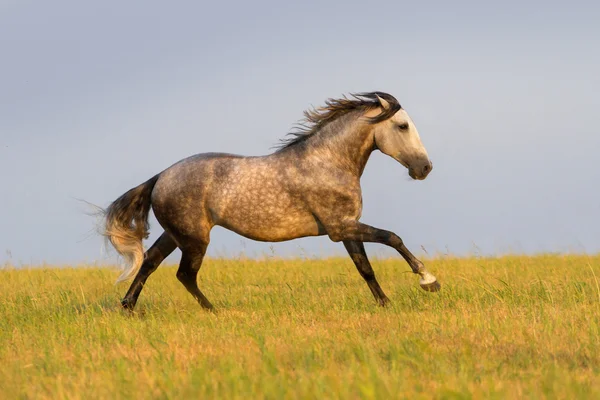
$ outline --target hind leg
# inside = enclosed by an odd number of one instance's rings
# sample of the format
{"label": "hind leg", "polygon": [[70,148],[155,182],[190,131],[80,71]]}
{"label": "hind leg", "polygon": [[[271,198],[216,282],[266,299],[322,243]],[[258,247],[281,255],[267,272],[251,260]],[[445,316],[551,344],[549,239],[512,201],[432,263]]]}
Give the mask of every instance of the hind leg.
{"label": "hind leg", "polygon": [[197,275],[202,264],[205,253],[208,246],[208,240],[204,241],[197,241],[191,245],[182,249],[183,254],[177,274],[178,279],[199,303],[204,308],[208,310],[213,310],[213,306],[200,290],[197,284]]}
{"label": "hind leg", "polygon": [[172,237],[168,233],[164,232],[162,234],[144,255],[144,261],[134,280],[125,296],[122,300],[121,303],[124,309],[133,310],[145,283],[148,278],[158,267],[163,260],[177,248],[177,246]]}

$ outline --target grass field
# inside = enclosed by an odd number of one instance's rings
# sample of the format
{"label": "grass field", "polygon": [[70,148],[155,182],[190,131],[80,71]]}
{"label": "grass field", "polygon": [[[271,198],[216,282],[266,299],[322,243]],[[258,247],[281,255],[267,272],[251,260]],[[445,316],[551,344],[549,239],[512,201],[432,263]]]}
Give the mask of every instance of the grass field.
{"label": "grass field", "polygon": [[387,309],[377,307],[369,291],[349,259],[301,260],[207,260],[200,273],[200,286],[218,310],[215,314],[203,311],[175,278],[175,266],[162,267],[149,279],[133,316],[119,310],[119,301],[127,287],[113,284],[118,272],[109,268],[66,268],[0,269],[0,393],[2,398],[88,399],[93,398],[408,398],[473,399],[482,398],[600,398],[600,286],[600,256],[548,255],[531,257],[511,256],[496,258],[436,258],[426,263],[443,285],[441,293],[424,293],[404,262],[397,259],[373,260],[375,271],[392,304]]}

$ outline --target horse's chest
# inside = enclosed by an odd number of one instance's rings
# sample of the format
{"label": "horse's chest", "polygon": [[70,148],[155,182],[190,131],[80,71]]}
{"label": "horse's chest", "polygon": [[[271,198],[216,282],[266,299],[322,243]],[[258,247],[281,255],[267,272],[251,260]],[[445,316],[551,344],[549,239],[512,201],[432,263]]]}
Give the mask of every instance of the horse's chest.
{"label": "horse's chest", "polygon": [[325,186],[308,192],[305,196],[306,200],[314,214],[324,219],[331,219],[360,218],[362,211],[362,196],[359,182],[348,181],[343,183],[329,186]]}

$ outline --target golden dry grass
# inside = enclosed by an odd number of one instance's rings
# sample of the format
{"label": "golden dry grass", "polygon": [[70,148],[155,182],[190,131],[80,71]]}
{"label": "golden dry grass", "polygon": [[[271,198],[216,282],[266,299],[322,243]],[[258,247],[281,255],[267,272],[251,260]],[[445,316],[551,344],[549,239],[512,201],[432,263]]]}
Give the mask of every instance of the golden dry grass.
{"label": "golden dry grass", "polygon": [[418,280],[399,259],[374,260],[373,266],[392,303],[387,309],[379,308],[349,259],[299,260],[271,259],[261,261],[208,259],[200,272],[200,286],[219,312],[204,313],[175,278],[175,267],[161,267],[149,280],[133,316],[121,311],[118,303],[127,285],[112,285],[118,273],[110,268],[79,267],[16,269],[6,267],[0,270],[0,392],[3,398],[87,399],[92,398],[371,398],[467,398],[600,398],[599,314],[600,310],[600,256],[546,255],[491,258],[437,258],[426,263],[443,285],[443,291],[433,294],[419,290]]}

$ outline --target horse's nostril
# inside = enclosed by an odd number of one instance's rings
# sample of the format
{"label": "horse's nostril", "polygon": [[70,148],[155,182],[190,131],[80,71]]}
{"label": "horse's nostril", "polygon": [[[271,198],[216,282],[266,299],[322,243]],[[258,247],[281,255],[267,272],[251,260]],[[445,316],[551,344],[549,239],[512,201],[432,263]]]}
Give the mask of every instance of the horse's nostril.
{"label": "horse's nostril", "polygon": [[432,168],[431,164],[428,164],[423,167],[423,173],[426,174],[430,172]]}

